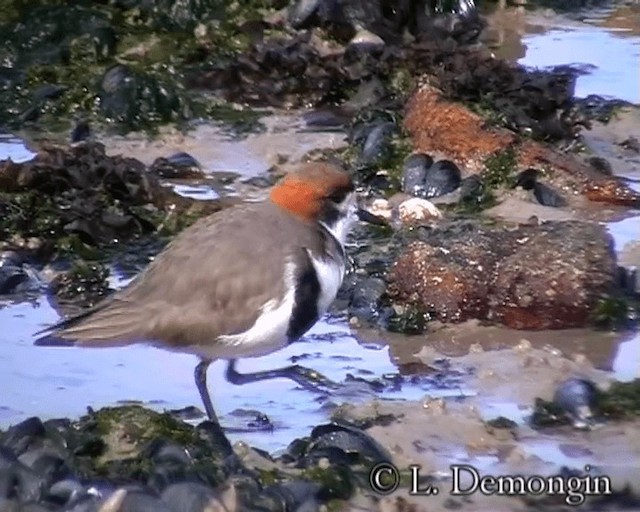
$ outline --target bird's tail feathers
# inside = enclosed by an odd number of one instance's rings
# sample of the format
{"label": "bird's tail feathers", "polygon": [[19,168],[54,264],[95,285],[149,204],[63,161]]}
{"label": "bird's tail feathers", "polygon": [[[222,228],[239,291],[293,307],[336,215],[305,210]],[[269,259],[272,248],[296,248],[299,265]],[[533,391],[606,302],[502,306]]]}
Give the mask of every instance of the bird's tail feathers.
{"label": "bird's tail feathers", "polygon": [[36,335],[45,334],[35,340],[34,344],[40,346],[71,346],[75,345],[90,346],[117,346],[126,345],[138,340],[140,336],[140,320],[142,312],[136,311],[136,307],[126,301],[116,300],[63,320],[56,324],[36,333]]}

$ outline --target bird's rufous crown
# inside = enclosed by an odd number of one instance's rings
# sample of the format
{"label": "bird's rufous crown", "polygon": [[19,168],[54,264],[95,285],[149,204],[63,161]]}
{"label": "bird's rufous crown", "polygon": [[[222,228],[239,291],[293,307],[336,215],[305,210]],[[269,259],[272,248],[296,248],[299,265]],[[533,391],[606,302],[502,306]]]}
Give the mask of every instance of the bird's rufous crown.
{"label": "bird's rufous crown", "polygon": [[335,194],[352,192],[355,188],[349,174],[332,165],[324,163],[307,163],[302,165],[295,171],[289,174],[272,189],[270,196],[271,201],[291,213],[307,221],[317,220],[322,210],[323,202]]}

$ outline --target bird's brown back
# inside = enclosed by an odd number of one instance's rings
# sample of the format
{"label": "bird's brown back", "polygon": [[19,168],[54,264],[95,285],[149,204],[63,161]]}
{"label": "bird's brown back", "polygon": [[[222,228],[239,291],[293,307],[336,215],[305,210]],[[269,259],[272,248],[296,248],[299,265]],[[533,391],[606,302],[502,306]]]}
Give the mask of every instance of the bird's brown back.
{"label": "bird's brown back", "polygon": [[290,215],[270,201],[236,206],[200,220],[180,234],[132,283],[77,319],[68,321],[52,331],[54,336],[88,345],[112,346],[141,342],[155,342],[178,349],[184,346],[214,342],[219,336],[238,334],[250,328],[259,316],[261,307],[271,299],[280,300],[287,292],[283,276],[287,260],[302,266],[307,260],[305,248],[318,253],[325,250],[326,238],[320,226]]}

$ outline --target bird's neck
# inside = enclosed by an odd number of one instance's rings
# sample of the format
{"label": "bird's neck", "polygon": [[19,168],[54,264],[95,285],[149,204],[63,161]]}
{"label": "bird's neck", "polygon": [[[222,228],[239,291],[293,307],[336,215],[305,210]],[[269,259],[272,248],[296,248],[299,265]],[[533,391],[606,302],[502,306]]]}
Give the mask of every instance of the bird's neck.
{"label": "bird's neck", "polygon": [[340,216],[334,219],[328,220],[327,219],[318,221],[320,225],[326,229],[336,240],[343,248],[344,246],[348,235],[353,223],[353,221],[346,216]]}

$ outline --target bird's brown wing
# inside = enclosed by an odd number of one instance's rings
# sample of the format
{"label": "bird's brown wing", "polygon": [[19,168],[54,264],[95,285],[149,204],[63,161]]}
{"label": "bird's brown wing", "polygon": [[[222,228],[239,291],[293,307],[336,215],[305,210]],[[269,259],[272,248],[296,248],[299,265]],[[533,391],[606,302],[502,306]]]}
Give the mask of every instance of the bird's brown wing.
{"label": "bird's brown wing", "polygon": [[[286,292],[283,280],[284,263],[290,256],[291,246],[282,243],[282,230],[287,228],[302,231],[292,220],[268,203],[235,207],[202,219],[183,232],[130,284],[90,310],[52,326],[35,344],[46,345],[69,342],[81,345],[102,346],[115,346],[148,341],[177,347],[215,341],[220,335],[237,334],[250,328],[259,316],[261,307],[272,298],[282,298]],[[273,267],[268,261],[283,262]]]}

